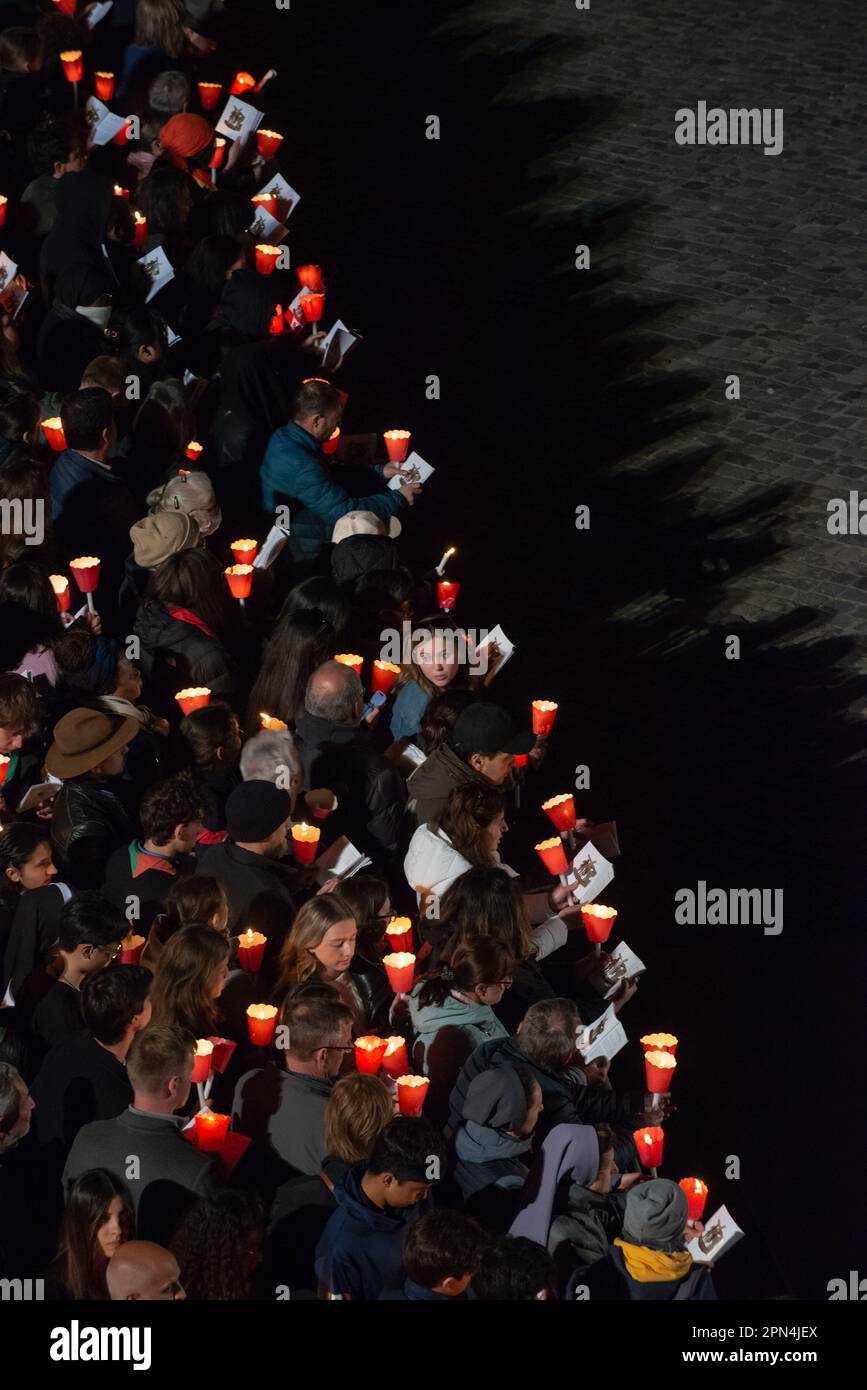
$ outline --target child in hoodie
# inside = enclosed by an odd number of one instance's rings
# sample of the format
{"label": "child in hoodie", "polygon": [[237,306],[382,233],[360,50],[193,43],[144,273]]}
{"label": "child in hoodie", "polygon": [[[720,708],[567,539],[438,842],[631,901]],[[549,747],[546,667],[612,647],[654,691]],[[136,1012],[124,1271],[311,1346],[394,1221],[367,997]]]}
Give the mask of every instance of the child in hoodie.
{"label": "child in hoodie", "polygon": [[483,1221],[490,1229],[501,1231],[508,1228],[516,1212],[529,1171],[527,1164],[533,1134],[543,1105],[541,1087],[526,1067],[502,1067],[481,1072],[474,1077],[467,1090],[462,1112],[462,1122],[455,1135],[456,1166],[454,1176],[464,1198],[467,1210]]}

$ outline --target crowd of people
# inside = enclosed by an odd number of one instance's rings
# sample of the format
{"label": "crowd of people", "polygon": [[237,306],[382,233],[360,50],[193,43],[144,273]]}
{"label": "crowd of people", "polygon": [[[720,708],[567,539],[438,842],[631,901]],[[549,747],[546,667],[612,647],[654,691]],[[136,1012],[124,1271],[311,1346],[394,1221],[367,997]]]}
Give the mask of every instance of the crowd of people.
{"label": "crowd of people", "polygon": [[[364,435],[349,449],[341,350],[319,328],[325,270],[263,269],[253,225],[267,189],[280,224],[292,170],[255,133],[219,137],[216,127],[233,88],[267,128],[269,84],[224,71],[207,2],[120,0],[91,28],[93,5],[6,4],[0,43],[0,265],[0,971],[0,1276],[44,1279],[47,1297],[64,1300],[382,1300],[713,1299],[713,1273],[690,1252],[700,1233],[681,1187],[641,1166],[633,1132],[668,1118],[668,1097],[615,1088],[608,1058],[578,1049],[579,1038],[607,1006],[593,980],[609,957],[589,946],[572,884],[550,876],[534,855],[548,738],[499,705],[439,587],[442,570],[421,573],[401,546],[401,518],[424,501],[418,476]],[[103,144],[88,101],[96,75],[123,131]],[[423,1108],[415,1114],[399,1076],[422,1077]],[[395,984],[396,931],[415,974]],[[203,105],[202,81],[222,85],[217,106]],[[626,979],[613,998],[619,1012],[638,987]],[[268,1040],[253,1041],[258,1014],[274,1023]],[[392,641],[410,627],[412,641],[395,662]],[[510,823],[518,866],[500,856]],[[69,53],[82,55],[82,78],[69,81]],[[163,284],[151,278],[154,258],[174,272]]]}

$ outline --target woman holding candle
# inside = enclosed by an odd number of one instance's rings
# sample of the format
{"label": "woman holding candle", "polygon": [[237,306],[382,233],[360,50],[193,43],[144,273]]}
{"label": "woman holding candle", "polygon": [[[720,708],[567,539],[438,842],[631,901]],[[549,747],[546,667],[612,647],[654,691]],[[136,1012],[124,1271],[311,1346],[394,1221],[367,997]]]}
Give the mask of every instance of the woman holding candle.
{"label": "woman holding candle", "polygon": [[[212,696],[231,695],[237,686],[237,668],[223,641],[223,636],[233,629],[234,616],[220,561],[203,549],[187,549],[171,556],[152,573],[147,588],[147,596],[136,617],[134,632],[140,638],[142,670],[146,680],[153,679],[155,668],[165,674],[170,658],[175,664],[160,683],[158,711],[170,715],[175,714],[174,691],[185,686],[203,686],[212,690]],[[177,672],[180,661],[184,663],[186,679],[178,681]]]}
{"label": "woman holding candle", "polygon": [[628,1300],[714,1300],[716,1296],[710,1271],[707,1267],[695,1266],[686,1242],[688,1207],[686,1196],[676,1183],[663,1179],[653,1179],[629,1191],[626,1200],[622,1237],[617,1238],[601,1259],[585,1271],[583,1278],[593,1298]]}
{"label": "woman holding candle", "polygon": [[325,616],[318,610],[306,612],[291,612],[279,619],[265,648],[260,668],[247,705],[247,729],[251,734],[260,728],[259,712],[263,710],[291,725],[303,711],[306,687],[312,673],[332,655],[339,635]]}
{"label": "woman holding candle", "polygon": [[183,718],[179,731],[184,744],[180,755],[191,775],[205,786],[213,801],[205,820],[205,841],[225,830],[225,809],[227,800],[241,779],[238,762],[242,744],[238,719],[225,701],[212,701],[207,706],[194,710]]}
{"label": "woman holding candle", "polygon": [[420,732],[425,709],[433,697],[444,693],[452,686],[461,671],[461,659],[465,654],[465,639],[448,619],[435,618],[421,621],[413,631],[412,659],[410,665],[403,667],[395,685],[396,692],[390,724],[392,737],[396,740],[406,737],[415,738]]}
{"label": "woman holding candle", "polygon": [[360,1034],[375,1030],[387,1022],[392,996],[384,970],[356,956],[357,926],[348,907],[335,891],[312,899],[304,905],[296,917],[280,953],[278,981],[273,995],[275,1002],[281,1000],[296,986],[314,978],[332,985],[352,1014],[355,1034]]}
{"label": "woman holding candle", "polygon": [[121,1244],[135,1237],[135,1210],[129,1189],[121,1179],[106,1168],[95,1168],[81,1174],[69,1187],[59,1235],[58,1251],[47,1272],[49,1286],[59,1286],[54,1296],[72,1300],[109,1301],[105,1278],[108,1263]]}
{"label": "woman holding candle", "polygon": [[207,1038],[219,1034],[220,1011],[217,1001],[222,993],[229,973],[230,944],[226,937],[207,925],[190,925],[179,929],[169,937],[158,957],[151,996],[153,1025],[174,1025],[185,1029],[195,1037]]}

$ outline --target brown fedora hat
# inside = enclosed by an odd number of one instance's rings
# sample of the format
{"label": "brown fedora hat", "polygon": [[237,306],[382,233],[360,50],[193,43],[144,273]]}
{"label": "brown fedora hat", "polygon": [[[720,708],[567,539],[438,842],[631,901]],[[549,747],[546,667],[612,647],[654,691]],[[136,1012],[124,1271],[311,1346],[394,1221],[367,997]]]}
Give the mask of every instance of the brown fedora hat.
{"label": "brown fedora hat", "polygon": [[141,728],[140,722],[133,717],[122,719],[93,709],[79,708],[71,711],[60,719],[54,729],[54,740],[46,755],[45,766],[47,772],[62,780],[75,777],[88,772],[134,738]]}

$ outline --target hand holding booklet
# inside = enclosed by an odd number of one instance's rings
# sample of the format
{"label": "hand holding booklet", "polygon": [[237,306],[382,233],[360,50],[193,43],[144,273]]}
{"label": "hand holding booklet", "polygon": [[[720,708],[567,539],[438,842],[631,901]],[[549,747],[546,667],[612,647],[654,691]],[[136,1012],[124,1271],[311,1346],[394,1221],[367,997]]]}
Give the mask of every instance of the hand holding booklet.
{"label": "hand holding booklet", "polygon": [[331,878],[346,879],[370,865],[372,861],[355,847],[346,836],[341,836],[321,854],[311,867],[315,878],[323,886]]}
{"label": "hand holding booklet", "polygon": [[400,466],[400,472],[391,477],[388,483],[389,489],[396,490],[405,485],[411,483],[423,484],[434,473],[434,469],[413,450]]}

